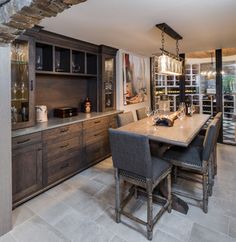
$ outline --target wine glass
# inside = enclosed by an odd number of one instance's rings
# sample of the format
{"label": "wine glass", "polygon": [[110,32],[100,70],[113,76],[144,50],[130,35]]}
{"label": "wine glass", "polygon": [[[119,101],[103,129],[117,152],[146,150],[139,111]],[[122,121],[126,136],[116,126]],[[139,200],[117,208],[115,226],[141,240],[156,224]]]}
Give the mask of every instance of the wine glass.
{"label": "wine glass", "polygon": [[149,117],[153,114],[151,113],[153,113],[150,107],[148,105],[145,109],[145,112],[148,118]]}
{"label": "wine glass", "polygon": [[152,122],[153,120],[153,125],[155,125],[157,120],[159,119],[160,115],[160,110],[157,109],[153,111]]}
{"label": "wine glass", "polygon": [[196,109],[195,105],[192,104],[190,108],[190,112],[191,116],[193,115],[196,110]]}
{"label": "wine glass", "polygon": [[180,128],[183,128],[182,123],[183,118],[184,120],[185,114],[185,110],[180,108],[179,109],[177,114],[178,120],[179,118],[181,125],[180,123]]}

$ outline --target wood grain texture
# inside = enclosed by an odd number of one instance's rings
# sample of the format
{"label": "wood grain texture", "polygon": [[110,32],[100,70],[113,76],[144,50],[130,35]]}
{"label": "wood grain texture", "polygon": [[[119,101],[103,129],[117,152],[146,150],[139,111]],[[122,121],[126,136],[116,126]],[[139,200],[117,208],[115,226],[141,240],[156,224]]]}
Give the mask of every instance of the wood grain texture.
{"label": "wood grain texture", "polygon": [[78,107],[80,112],[81,101],[82,103],[87,96],[87,80],[76,77],[70,76],[64,76],[42,75],[36,75],[36,86],[37,84],[36,93],[36,105],[46,105],[48,109],[48,113],[49,117],[53,117],[53,110],[54,108],[67,106]]}
{"label": "wood grain texture", "polygon": [[127,131],[147,135],[150,139],[155,141],[162,142],[174,145],[182,146],[187,147],[198,133],[206,122],[210,117],[210,115],[202,114],[194,114],[193,117],[185,117],[181,122],[179,119],[175,120],[173,127],[159,126],[154,126],[152,123],[152,118],[146,118],[141,120],[124,126],[119,128],[120,130]]}

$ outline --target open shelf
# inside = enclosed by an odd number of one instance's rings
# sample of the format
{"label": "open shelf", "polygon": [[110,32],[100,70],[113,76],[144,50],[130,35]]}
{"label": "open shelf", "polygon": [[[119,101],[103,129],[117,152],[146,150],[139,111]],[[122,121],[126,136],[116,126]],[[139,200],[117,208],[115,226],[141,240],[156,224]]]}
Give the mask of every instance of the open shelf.
{"label": "open shelf", "polygon": [[51,45],[40,43],[36,43],[36,50],[35,67],[37,71],[53,71],[53,48]]}

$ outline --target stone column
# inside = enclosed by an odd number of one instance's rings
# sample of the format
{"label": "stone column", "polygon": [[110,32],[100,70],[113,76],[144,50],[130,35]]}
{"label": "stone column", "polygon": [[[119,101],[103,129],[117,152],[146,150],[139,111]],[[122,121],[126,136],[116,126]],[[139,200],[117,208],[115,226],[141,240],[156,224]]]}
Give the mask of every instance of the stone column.
{"label": "stone column", "polygon": [[10,45],[6,45],[4,46],[0,46],[0,236],[6,233],[11,230],[12,222],[12,179],[11,156],[11,99],[11,76],[10,53]]}

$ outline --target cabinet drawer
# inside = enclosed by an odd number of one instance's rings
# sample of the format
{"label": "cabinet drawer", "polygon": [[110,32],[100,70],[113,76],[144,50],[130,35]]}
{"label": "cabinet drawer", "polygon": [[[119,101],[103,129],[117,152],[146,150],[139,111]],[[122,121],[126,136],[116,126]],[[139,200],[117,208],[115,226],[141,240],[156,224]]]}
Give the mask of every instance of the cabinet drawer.
{"label": "cabinet drawer", "polygon": [[58,142],[55,142],[49,145],[46,145],[44,148],[44,159],[48,160],[62,155],[65,155],[73,151],[74,150],[79,150],[81,146],[80,138],[78,137],[74,137],[74,138]]}
{"label": "cabinet drawer", "polygon": [[89,164],[95,161],[103,158],[107,155],[109,154],[109,144],[107,140],[103,140],[103,142],[98,142],[92,143],[87,145],[85,149],[85,160],[87,164]]}
{"label": "cabinet drawer", "polygon": [[81,165],[81,161],[80,157],[76,156],[72,157],[72,158],[65,160],[62,159],[62,161],[57,163],[53,165],[48,168],[48,176],[47,183],[50,184],[59,180],[73,173],[74,172],[78,171]]}
{"label": "cabinet drawer", "polygon": [[102,117],[104,118],[99,118],[91,120],[85,121],[84,120],[83,127],[86,130],[102,129],[106,129],[108,126],[108,117]]}
{"label": "cabinet drawer", "polygon": [[86,145],[90,143],[103,142],[108,139],[108,130],[96,130],[98,131],[94,130],[96,131],[87,132],[85,133],[84,138],[84,144]]}
{"label": "cabinet drawer", "polygon": [[57,139],[61,137],[68,136],[72,135],[82,130],[82,123],[77,123],[75,124],[63,126],[59,128],[56,128],[44,131],[43,134],[43,140],[46,141],[54,139]]}
{"label": "cabinet drawer", "polygon": [[15,149],[28,145],[29,145],[41,142],[41,137],[42,139],[41,132],[36,132],[38,133],[34,133],[30,134],[17,137],[13,138],[12,141],[12,148]]}

